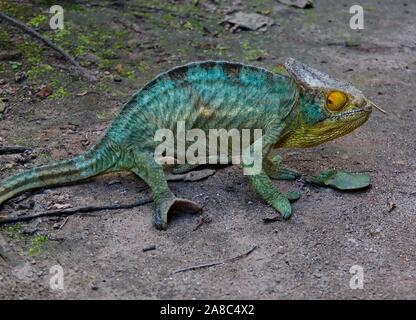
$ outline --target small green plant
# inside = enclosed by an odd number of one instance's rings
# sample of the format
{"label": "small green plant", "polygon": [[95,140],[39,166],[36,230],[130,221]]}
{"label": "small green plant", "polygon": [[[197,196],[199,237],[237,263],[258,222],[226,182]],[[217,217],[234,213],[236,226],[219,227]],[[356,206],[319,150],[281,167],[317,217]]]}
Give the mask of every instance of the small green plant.
{"label": "small green plant", "polygon": [[60,87],[54,91],[49,97],[47,98],[52,100],[55,99],[60,99],[65,97],[70,96],[70,93],[66,91],[64,87]]}
{"label": "small green plant", "polygon": [[14,61],[10,61],[9,63],[12,69],[15,70],[22,66],[22,63]]}
{"label": "small green plant", "polygon": [[12,225],[4,227],[5,232],[10,238],[15,239],[20,239],[21,235],[20,236],[21,229],[21,225],[18,223]]}
{"label": "small green plant", "polygon": [[40,63],[41,61],[41,47],[37,45],[32,41],[26,41],[21,43],[17,44],[18,49],[22,54],[25,60],[26,61],[31,65],[35,65]]}
{"label": "small green plant", "polygon": [[38,15],[34,17],[28,22],[28,26],[29,25],[33,27],[39,27],[39,25],[40,25],[46,20],[46,16],[42,15]]}
{"label": "small green plant", "polygon": [[66,28],[64,29],[62,29],[55,33],[54,37],[53,37],[55,41],[62,44],[66,39],[70,34],[71,36],[71,31]]}
{"label": "small green plant", "polygon": [[109,112],[105,111],[103,111],[99,113],[98,112],[97,117],[98,119],[104,121],[104,120],[108,120],[110,116]]}
{"label": "small green plant", "polygon": [[54,70],[54,69],[51,65],[47,64],[39,64],[41,65],[37,65],[33,66],[28,70],[27,75],[30,80],[33,80],[44,74],[55,71]]}
{"label": "small green plant", "polygon": [[6,48],[8,46],[9,38],[8,33],[4,30],[0,30],[0,47],[2,47]]}
{"label": "small green plant", "polygon": [[45,236],[41,235],[37,236],[35,236],[31,241],[30,246],[29,244],[28,255],[30,256],[34,256],[38,255],[41,251],[44,245],[48,240],[49,239]]}
{"label": "small green plant", "polygon": [[135,78],[135,72],[133,71],[127,71],[126,73],[126,77],[131,80],[134,80]]}

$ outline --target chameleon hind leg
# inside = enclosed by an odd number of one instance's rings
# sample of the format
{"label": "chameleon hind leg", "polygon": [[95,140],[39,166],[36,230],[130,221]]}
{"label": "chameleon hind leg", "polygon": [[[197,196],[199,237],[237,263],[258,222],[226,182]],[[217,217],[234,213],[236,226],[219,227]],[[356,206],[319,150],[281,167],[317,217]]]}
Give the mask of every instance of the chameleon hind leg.
{"label": "chameleon hind leg", "polygon": [[[247,171],[248,178],[256,193],[267,203],[280,213],[284,219],[288,219],[292,214],[291,205],[289,201],[274,185],[262,165],[254,171]],[[274,141],[276,141],[282,129],[278,127],[267,135],[255,142],[243,152],[243,168],[246,174],[246,169],[250,170],[255,162],[250,155],[256,154],[260,149],[261,155],[261,163],[263,164],[266,156],[267,156]]]}
{"label": "chameleon hind leg", "polygon": [[158,230],[165,230],[167,227],[169,214],[175,212],[183,212],[196,213],[202,210],[200,206],[194,202],[186,199],[178,198],[171,192],[168,186],[162,166],[156,162],[151,154],[142,152],[135,154],[135,165],[132,169],[133,172],[142,179],[151,189],[153,197],[156,207],[153,216],[153,223]]}
{"label": "chameleon hind leg", "polygon": [[279,154],[271,155],[270,154],[263,160],[263,166],[266,173],[271,179],[284,180],[295,180],[300,177],[300,173],[294,169],[281,165],[282,158]]}

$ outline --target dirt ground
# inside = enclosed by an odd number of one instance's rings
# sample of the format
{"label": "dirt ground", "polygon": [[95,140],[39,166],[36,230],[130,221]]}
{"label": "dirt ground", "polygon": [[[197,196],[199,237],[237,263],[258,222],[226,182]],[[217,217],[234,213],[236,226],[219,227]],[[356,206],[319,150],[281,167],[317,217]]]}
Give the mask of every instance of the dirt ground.
{"label": "dirt ground", "polygon": [[[16,57],[0,61],[0,93],[5,109],[0,115],[0,144],[32,147],[32,153],[0,156],[0,180],[22,169],[80,154],[98,141],[116,113],[134,92],[160,72],[189,61],[215,59],[238,61],[273,69],[275,64],[291,56],[336,77],[350,81],[387,111],[387,116],[375,111],[367,123],[350,135],[311,149],[282,151],[286,164],[308,175],[330,168],[369,173],[372,177],[372,187],[364,191],[349,193],[311,186],[301,179],[293,182],[273,182],[283,190],[300,190],[302,197],[293,204],[294,214],[290,220],[265,224],[262,219],[275,213],[256,196],[238,166],[218,168],[216,174],[205,180],[194,182],[171,182],[170,187],[175,194],[195,201],[204,206],[204,217],[211,219],[194,231],[199,216],[185,215],[173,216],[168,231],[157,231],[151,224],[153,203],[127,210],[102,211],[89,215],[46,218],[1,227],[0,244],[9,258],[7,262],[0,260],[0,299],[217,299],[341,299],[416,298],[416,189],[415,167],[416,103],[413,98],[416,86],[416,2],[407,0],[358,1],[364,9],[364,30],[356,31],[349,29],[350,7],[356,1],[315,0],[314,9],[292,8],[271,1],[60,1],[65,10],[65,31],[56,32],[49,29],[49,1],[2,1],[1,10],[30,23],[33,27],[59,44],[99,77],[99,81],[91,84],[74,76],[69,67],[54,51],[39,44],[19,30],[0,22],[0,52],[17,52]],[[150,196],[143,183],[128,173],[101,177],[81,184],[33,192],[1,207],[1,216],[23,216],[69,206],[74,208],[91,205],[125,204]],[[277,22],[265,30],[232,32],[220,23],[230,9],[262,13]],[[248,256],[219,266],[174,274],[178,268],[226,259],[247,251],[254,246],[258,248]],[[64,290],[50,288],[50,267],[61,265],[64,273]],[[350,268],[354,265],[362,266],[364,274],[363,289],[350,289]],[[155,246],[155,250],[142,252],[148,246]]]}

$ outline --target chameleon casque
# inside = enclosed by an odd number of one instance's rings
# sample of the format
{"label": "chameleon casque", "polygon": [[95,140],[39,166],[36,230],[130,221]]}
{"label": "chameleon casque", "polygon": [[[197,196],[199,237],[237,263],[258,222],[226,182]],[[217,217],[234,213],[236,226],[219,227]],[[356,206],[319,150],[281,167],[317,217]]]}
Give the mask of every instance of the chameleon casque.
{"label": "chameleon casque", "polygon": [[[289,57],[276,74],[254,66],[222,61],[211,61],[197,62],[174,68],[158,76],[135,94],[120,112],[100,142],[85,153],[72,159],[30,169],[11,177],[0,184],[0,205],[17,194],[33,189],[72,183],[106,173],[118,171],[131,171],[146,182],[151,189],[155,205],[153,223],[159,229],[167,229],[168,213],[175,211],[199,212],[201,208],[194,202],[176,197],[169,189],[162,166],[154,160],[154,150],[159,143],[154,138],[157,129],[166,128],[175,131],[177,121],[184,121],[187,129],[198,128],[207,132],[210,128],[262,129],[262,170],[257,174],[247,176],[255,192],[286,219],[293,213],[288,199],[273,185],[271,180],[296,176],[296,172],[280,166],[281,158],[277,155],[273,156],[271,150],[282,147],[307,147],[314,146],[347,134],[366,122],[374,104],[364,97],[363,93],[350,84],[333,78]],[[176,172],[185,172],[196,166],[184,165],[176,168]]]}

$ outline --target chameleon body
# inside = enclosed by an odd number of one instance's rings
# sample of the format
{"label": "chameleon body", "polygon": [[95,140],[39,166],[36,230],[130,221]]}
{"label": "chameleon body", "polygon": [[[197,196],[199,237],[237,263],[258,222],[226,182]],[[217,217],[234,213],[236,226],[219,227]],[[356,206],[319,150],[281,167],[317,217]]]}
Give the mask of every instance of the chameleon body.
{"label": "chameleon body", "polygon": [[[167,227],[168,213],[178,210],[196,212],[201,208],[194,202],[176,197],[168,187],[163,168],[154,158],[154,150],[160,142],[154,140],[155,132],[161,128],[171,129],[175,133],[177,121],[184,121],[186,129],[198,128],[206,132],[210,129],[262,129],[262,169],[258,174],[247,176],[256,193],[286,218],[290,217],[292,210],[289,202],[272,183],[270,178],[292,178],[296,173],[281,166],[279,156],[271,156],[273,150],[280,147],[306,147],[313,146],[349,133],[367,120],[371,111],[371,104],[360,91],[348,83],[336,80],[293,59],[289,58],[277,73],[272,73],[264,69],[243,64],[220,61],[198,62],[175,68],[158,76],[135,94],[118,115],[100,142],[84,154],[72,159],[23,171],[0,184],[0,205],[14,196],[28,190],[71,183],[113,171],[132,171],[150,186],[155,204],[153,222],[159,230]],[[183,172],[195,166],[184,165],[176,170]]]}

